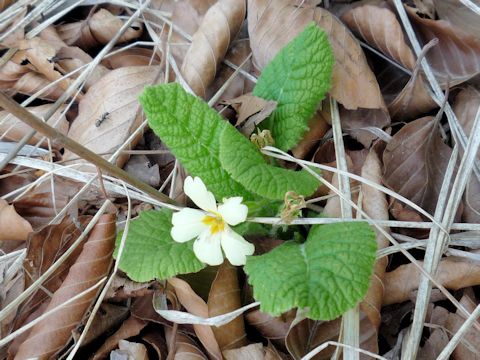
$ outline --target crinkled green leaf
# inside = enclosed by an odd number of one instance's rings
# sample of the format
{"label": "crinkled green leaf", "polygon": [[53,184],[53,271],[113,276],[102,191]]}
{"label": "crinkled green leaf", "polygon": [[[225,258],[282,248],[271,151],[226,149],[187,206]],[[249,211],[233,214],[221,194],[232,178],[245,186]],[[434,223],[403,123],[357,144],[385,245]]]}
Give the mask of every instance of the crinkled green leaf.
{"label": "crinkled green leaf", "polygon": [[220,138],[220,160],[222,165],[232,178],[244,186],[247,190],[269,199],[276,200],[283,200],[286,192],[293,191],[300,195],[309,196],[316,190],[319,184],[317,179],[306,171],[295,171],[277,167],[267,164],[263,156],[258,149],[247,139],[232,127],[225,127]]}
{"label": "crinkled green leaf", "polygon": [[[171,220],[172,214],[171,210],[164,209],[160,211],[145,211],[141,213],[139,217],[131,222],[119,266],[131,279],[140,282],[149,281],[155,279],[166,279],[181,274],[197,272],[206,266],[197,259],[193,251],[193,241],[182,243],[175,242],[171,237],[170,233],[172,226]],[[118,248],[122,233],[117,236],[117,247],[114,256],[117,256]]]}
{"label": "crinkled green leaf", "polygon": [[286,151],[295,146],[308,128],[308,121],[312,116],[320,102],[331,87],[331,79],[334,61],[334,56],[326,33],[312,22],[301,33],[282,49],[278,53],[274,58],[263,70],[253,91],[253,95],[269,100],[277,101],[277,107],[268,120],[263,123],[265,127],[271,130],[277,147]]}
{"label": "crinkled green leaf", "polygon": [[[251,201],[245,201],[244,203],[248,208],[248,217],[272,217],[277,215],[282,204],[281,202],[269,201],[271,200],[261,199],[263,200]],[[255,235],[260,236],[269,234],[271,230],[271,226],[263,224],[248,221],[240,224],[232,228],[238,233],[243,236]]]}
{"label": "crinkled green leaf", "polygon": [[309,311],[307,317],[317,320],[330,320],[339,316],[362,300],[368,290],[375,260],[376,250],[375,234],[367,223],[351,222],[346,222],[317,226],[313,226],[305,243],[301,244],[293,241],[288,241],[265,255],[248,257],[245,270],[249,277],[248,281],[252,285],[255,299],[261,302],[261,310],[276,316],[292,308],[305,308]]}
{"label": "crinkled green leaf", "polygon": [[219,159],[219,140],[221,132],[225,127],[230,126],[217,112],[212,109],[202,100],[189,94],[179,85],[175,83],[147,87],[139,98],[148,119],[149,125],[153,130],[169,148],[190,174],[201,178],[211,192],[220,200],[224,197],[237,196],[242,196],[246,199],[252,198],[250,194],[239,184],[233,180],[221,166]]}

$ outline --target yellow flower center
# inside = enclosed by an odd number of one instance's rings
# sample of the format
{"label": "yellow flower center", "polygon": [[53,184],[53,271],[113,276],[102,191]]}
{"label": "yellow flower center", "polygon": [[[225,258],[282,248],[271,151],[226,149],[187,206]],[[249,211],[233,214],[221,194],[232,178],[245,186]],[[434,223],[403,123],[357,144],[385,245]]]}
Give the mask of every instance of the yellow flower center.
{"label": "yellow flower center", "polygon": [[210,227],[210,231],[212,235],[216,233],[224,230],[225,224],[223,219],[221,215],[219,214],[215,214],[214,216],[210,215],[206,215],[202,220],[203,223]]}

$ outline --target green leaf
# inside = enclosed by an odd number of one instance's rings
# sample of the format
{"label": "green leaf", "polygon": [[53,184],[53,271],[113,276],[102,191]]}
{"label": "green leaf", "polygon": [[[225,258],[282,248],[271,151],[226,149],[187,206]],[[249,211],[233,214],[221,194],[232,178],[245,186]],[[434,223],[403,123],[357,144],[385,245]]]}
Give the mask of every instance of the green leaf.
{"label": "green leaf", "polygon": [[167,146],[192,176],[199,176],[219,201],[224,197],[237,196],[243,196],[245,200],[253,197],[241,185],[234,181],[220,165],[219,156],[219,141],[220,135],[224,128],[231,125],[221,118],[219,114],[212,109],[202,100],[189,94],[179,85],[175,83],[147,87],[141,95],[139,99],[148,118],[149,125]]}
{"label": "green leaf", "polygon": [[[272,217],[277,215],[282,205],[282,202],[277,202],[264,199],[261,199],[256,201],[244,201],[244,203],[248,208],[248,217]],[[233,227],[234,231],[243,236],[252,236],[250,235],[264,236],[269,234],[271,230],[271,227],[264,224],[256,223],[247,221]]]}
{"label": "green leaf", "polygon": [[294,171],[270,165],[266,163],[264,157],[254,145],[234,128],[230,126],[224,128],[220,138],[220,160],[222,165],[232,178],[244,186],[247,190],[269,199],[276,200],[283,200],[286,192],[293,191],[300,195],[309,196],[318,188],[319,184],[317,179],[306,171]]}
{"label": "green leaf", "polygon": [[261,302],[261,310],[276,316],[294,307],[307,309],[309,318],[317,320],[330,320],[339,316],[362,300],[368,290],[375,260],[376,252],[375,234],[367,223],[351,222],[346,222],[317,226],[313,226],[305,243],[301,244],[293,241],[288,241],[265,255],[249,257],[244,268],[249,277],[248,281],[252,285],[255,299]]}
{"label": "green leaf", "polygon": [[327,34],[312,22],[307,28],[277,53],[274,58],[263,70],[253,91],[253,95],[269,100],[277,101],[277,107],[268,120],[263,123],[265,127],[271,130],[277,147],[286,151],[295,146],[308,128],[308,122],[314,113],[318,105],[330,88],[334,59],[333,52],[328,40]]}
{"label": "green leaf", "polygon": [[[130,279],[139,282],[144,282],[156,279],[166,279],[181,274],[197,272],[206,266],[197,259],[193,251],[193,241],[182,243],[175,242],[171,237],[170,233],[172,226],[171,220],[172,214],[171,210],[164,209],[160,211],[145,211],[141,213],[139,217],[131,222],[119,266],[122,271],[126,272]],[[120,232],[117,237],[117,244],[114,256],[117,257],[118,248],[122,234]]]}

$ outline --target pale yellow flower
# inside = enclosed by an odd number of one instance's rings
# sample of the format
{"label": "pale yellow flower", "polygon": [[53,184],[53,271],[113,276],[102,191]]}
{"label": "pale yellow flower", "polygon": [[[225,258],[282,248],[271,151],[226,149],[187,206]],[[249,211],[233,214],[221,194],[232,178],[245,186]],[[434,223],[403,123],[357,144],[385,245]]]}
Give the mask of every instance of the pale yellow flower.
{"label": "pale yellow flower", "polygon": [[248,207],[242,203],[243,197],[224,198],[223,203],[218,206],[212,193],[208,191],[202,180],[198,177],[187,177],[184,183],[184,192],[201,210],[185,208],[173,214],[171,236],[176,242],[184,242],[195,239],[193,250],[199,260],[210,265],[218,265],[222,263],[225,256],[231,264],[237,266],[244,265],[246,261],[246,256],[254,254],[254,246],[230,228],[245,221],[248,213]]}

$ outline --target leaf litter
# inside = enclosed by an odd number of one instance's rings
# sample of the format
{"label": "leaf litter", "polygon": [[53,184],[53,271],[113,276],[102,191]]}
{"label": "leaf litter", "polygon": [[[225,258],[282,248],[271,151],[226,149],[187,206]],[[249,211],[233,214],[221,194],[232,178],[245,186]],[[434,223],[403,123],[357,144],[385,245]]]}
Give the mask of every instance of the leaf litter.
{"label": "leaf litter", "polygon": [[[389,250],[387,257],[379,252],[368,292],[359,307],[358,342],[349,345],[387,357],[407,342],[413,313],[423,264],[430,260],[424,250],[432,219],[401,200],[405,199],[434,216],[440,204],[442,182],[456,145],[459,156],[453,174],[467,152],[459,145],[443,114],[434,119],[439,106],[430,95],[430,84],[409,42],[407,26],[409,21],[433,72],[451,102],[459,125],[469,138],[479,107],[480,38],[478,34],[478,14],[460,2],[442,0],[404,2],[408,18],[402,18],[390,1],[340,3],[336,1],[255,0],[235,1],[159,0],[145,6],[109,4],[75,6],[66,11],[52,9],[48,1],[39,1],[30,7],[19,1],[0,2],[1,33],[0,90],[18,102],[27,101],[29,111],[42,117],[68,137],[107,159],[116,153],[114,164],[170,195],[182,188],[183,170],[167,148],[147,130],[137,99],[145,86],[176,81],[206,100],[214,98],[215,109],[248,136],[266,124],[279,104],[250,96],[256,81],[272,58],[312,21],[326,31],[335,57],[331,90],[308,121],[308,129],[295,147],[287,146],[298,159],[332,165],[339,145],[332,132],[335,121],[329,97],[338,102],[348,169],[366,181],[350,183],[357,216],[363,212],[380,224],[375,228],[378,249]],[[89,310],[110,270],[115,233],[126,224],[118,219],[116,226],[112,213],[128,210],[126,197],[106,189],[122,183],[67,149],[56,139],[37,134],[27,139],[30,128],[16,115],[0,112],[1,142],[26,142],[50,152],[46,157],[37,159],[80,170],[93,178],[88,192],[79,191],[85,180],[67,181],[51,173],[8,163],[1,172],[0,239],[0,311],[2,337],[11,341],[1,355],[16,358],[65,356],[69,358],[129,358],[300,359],[329,341],[348,342],[353,329],[343,327],[341,320],[317,321],[305,318],[300,308],[274,317],[253,308],[223,327],[171,323],[155,313],[152,300],[164,297],[166,309],[181,310],[204,318],[229,313],[255,301],[244,273],[226,263],[210,272],[203,270],[195,277],[187,275],[153,283],[136,283],[120,273],[117,290],[103,300],[101,310],[114,306],[132,310],[129,318],[124,310],[111,312],[107,326],[93,325],[79,350],[70,351],[89,318]],[[451,237],[470,240],[449,243],[432,278],[438,290],[429,298],[424,341],[417,351],[420,358],[433,359],[447,352],[455,359],[472,359],[480,349],[477,339],[480,326],[476,322],[454,348],[451,342],[458,331],[478,305],[479,268],[478,239],[480,209],[478,172],[471,172],[465,191],[448,186],[449,197],[461,194],[462,200],[455,212],[455,222],[462,228]],[[343,214],[337,192],[319,189],[306,200],[306,211],[327,212],[331,217]],[[86,239],[26,300],[15,300],[50,268],[81,235]],[[71,90],[71,85],[106,45],[113,49],[94,67],[79,89]],[[87,237],[84,230],[107,198],[116,201]],[[312,357],[316,359],[329,358],[336,348],[332,345]],[[393,320],[396,339],[392,337],[383,324],[392,316],[400,317]],[[285,235],[279,231],[268,233],[268,241],[283,242]],[[146,201],[134,200],[134,206],[160,205],[148,196]],[[334,184],[340,179],[325,172],[325,178]],[[385,186],[399,196],[388,196],[381,186]],[[427,223],[427,231],[415,227]],[[67,214],[57,218],[61,209]],[[94,317],[99,320],[105,309]]]}

